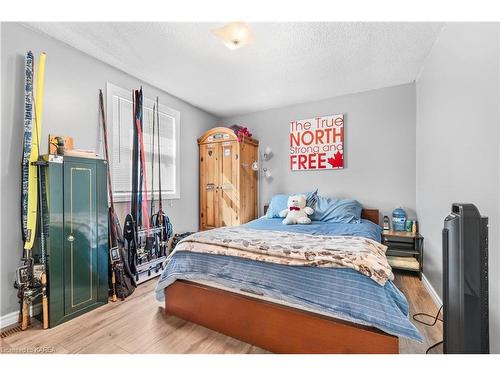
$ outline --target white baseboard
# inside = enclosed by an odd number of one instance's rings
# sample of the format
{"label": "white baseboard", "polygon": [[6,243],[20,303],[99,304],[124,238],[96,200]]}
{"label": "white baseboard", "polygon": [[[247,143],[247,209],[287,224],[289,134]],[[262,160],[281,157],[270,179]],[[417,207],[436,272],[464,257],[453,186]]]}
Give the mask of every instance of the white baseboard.
{"label": "white baseboard", "polygon": [[441,299],[426,277],[425,274],[422,274],[422,281],[423,283],[430,295],[437,308],[441,307],[443,303]]}
{"label": "white baseboard", "polygon": [[6,327],[17,323],[18,322],[19,312],[17,311],[13,311],[15,312],[12,312],[2,316],[0,316],[0,329],[2,329]]}
{"label": "white baseboard", "polygon": [[[15,311],[2,316],[0,316],[0,329],[2,329],[6,327],[17,323],[18,321],[19,311]],[[29,306],[29,316],[32,317],[41,314],[41,303],[35,303]]]}

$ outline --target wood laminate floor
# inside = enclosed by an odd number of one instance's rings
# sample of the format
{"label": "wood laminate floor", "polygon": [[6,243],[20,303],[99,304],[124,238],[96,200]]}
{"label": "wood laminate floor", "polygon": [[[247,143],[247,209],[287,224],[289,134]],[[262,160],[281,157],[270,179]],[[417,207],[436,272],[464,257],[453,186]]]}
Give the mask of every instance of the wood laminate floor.
{"label": "wood laminate floor", "polygon": [[[139,286],[131,297],[124,301],[113,302],[51,329],[43,330],[36,320],[32,327],[26,331],[16,333],[1,340],[2,353],[19,352],[36,348],[55,353],[213,353],[268,353],[264,350],[173,316],[165,316],[163,307],[156,302],[152,293],[157,281],[152,280]],[[406,296],[409,302],[411,316],[416,312],[425,312],[434,314],[438,311],[429,294],[418,277],[408,274],[396,274],[395,283]],[[442,323],[438,322],[434,328],[415,323],[424,338],[424,343],[418,343],[404,338],[400,339],[400,353],[424,353],[427,347],[442,339]],[[443,350],[440,345],[432,353],[439,353]]]}

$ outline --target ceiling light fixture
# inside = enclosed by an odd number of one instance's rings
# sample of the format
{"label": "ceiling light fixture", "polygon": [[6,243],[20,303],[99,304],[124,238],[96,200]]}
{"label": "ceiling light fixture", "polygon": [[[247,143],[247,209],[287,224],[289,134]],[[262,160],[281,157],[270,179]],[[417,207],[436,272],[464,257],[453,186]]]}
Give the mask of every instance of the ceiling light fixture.
{"label": "ceiling light fixture", "polygon": [[228,49],[234,50],[245,46],[251,44],[255,41],[255,37],[253,32],[248,25],[243,22],[233,22],[227,24],[223,27],[212,30],[215,36],[221,39]]}

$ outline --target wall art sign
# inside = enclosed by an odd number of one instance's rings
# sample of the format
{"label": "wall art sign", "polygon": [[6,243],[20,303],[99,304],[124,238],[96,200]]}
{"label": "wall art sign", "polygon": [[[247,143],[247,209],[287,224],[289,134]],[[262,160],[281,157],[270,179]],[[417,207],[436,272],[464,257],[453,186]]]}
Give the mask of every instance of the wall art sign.
{"label": "wall art sign", "polygon": [[307,170],[344,169],[344,151],[343,147],[344,139],[344,114],[332,115],[317,117],[301,120],[294,120],[289,122],[290,128],[289,142],[290,158],[290,167],[292,171]]}

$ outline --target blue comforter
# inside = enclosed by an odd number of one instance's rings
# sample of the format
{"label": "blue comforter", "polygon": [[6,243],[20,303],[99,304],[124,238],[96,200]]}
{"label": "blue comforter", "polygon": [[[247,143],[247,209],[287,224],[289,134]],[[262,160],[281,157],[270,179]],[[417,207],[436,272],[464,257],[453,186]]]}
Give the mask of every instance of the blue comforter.
{"label": "blue comforter", "polygon": [[[180,251],[174,254],[169,260],[160,278],[155,290],[156,296],[159,301],[164,299],[163,289],[178,279],[191,280],[203,280],[213,282],[235,290],[242,290],[312,309],[345,320],[364,325],[376,327],[388,333],[421,341],[421,336],[408,318],[408,304],[404,296],[390,280],[383,287],[355,270],[344,268],[325,268],[301,266],[291,266],[255,261],[236,257]],[[282,225],[280,219],[261,218],[246,224],[249,228],[267,230],[276,230],[336,235],[354,235],[380,240],[380,227],[368,221],[363,221],[359,224],[339,224],[314,222],[310,225]]]}

